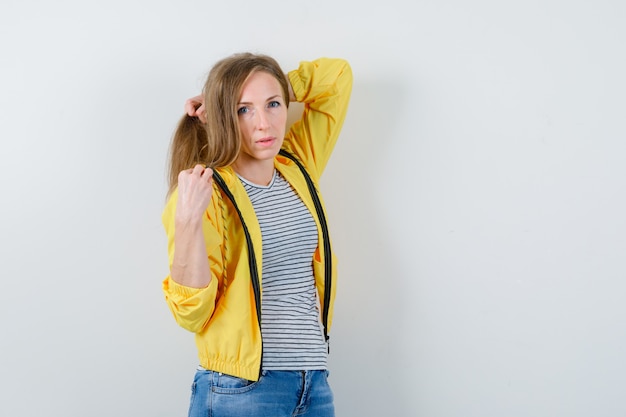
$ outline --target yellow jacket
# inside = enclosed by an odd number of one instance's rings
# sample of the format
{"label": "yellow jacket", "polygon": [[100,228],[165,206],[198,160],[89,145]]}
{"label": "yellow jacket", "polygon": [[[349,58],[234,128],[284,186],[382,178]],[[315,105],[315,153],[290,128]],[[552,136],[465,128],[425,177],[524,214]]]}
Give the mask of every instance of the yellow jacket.
{"label": "yellow jacket", "polygon": [[[240,220],[228,199],[214,182],[213,196],[202,221],[212,278],[208,286],[200,289],[181,286],[168,276],[163,282],[163,289],[167,303],[179,325],[194,333],[200,362],[204,368],[256,381],[261,369],[262,343],[255,299],[250,276],[246,241]],[[297,101],[305,103],[302,119],[293,124],[286,136],[283,147],[303,163],[318,189],[319,179],[328,161],[340,132],[347,110],[352,84],[352,72],[348,63],[340,59],[321,58],[311,62],[301,62],[298,69],[287,73]],[[261,230],[246,191],[231,167],[218,170],[235,199],[251,235],[262,289],[262,243]],[[318,228],[318,243],[323,242],[319,220],[303,174],[294,162],[280,155],[275,158],[275,167],[293,187],[315,218]],[[334,255],[330,289],[325,288],[324,252],[319,245],[313,259],[315,281],[322,310],[325,291],[330,291],[330,302],[328,306],[328,332],[331,325],[336,286],[334,282],[336,267]],[[174,223],[177,195],[175,190],[170,197],[163,212],[162,219],[167,234],[170,266],[174,253]]]}

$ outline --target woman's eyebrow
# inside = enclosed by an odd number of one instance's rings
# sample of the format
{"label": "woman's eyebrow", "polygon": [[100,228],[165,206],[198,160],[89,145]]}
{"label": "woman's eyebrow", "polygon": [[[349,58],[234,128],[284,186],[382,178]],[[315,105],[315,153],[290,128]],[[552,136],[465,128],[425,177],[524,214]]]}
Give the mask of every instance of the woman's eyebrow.
{"label": "woman's eyebrow", "polygon": [[[270,97],[269,97],[264,101],[269,101],[273,100],[277,98],[282,98],[282,95],[278,94],[277,94]],[[253,103],[251,102],[243,101],[236,103],[239,105],[248,105]]]}

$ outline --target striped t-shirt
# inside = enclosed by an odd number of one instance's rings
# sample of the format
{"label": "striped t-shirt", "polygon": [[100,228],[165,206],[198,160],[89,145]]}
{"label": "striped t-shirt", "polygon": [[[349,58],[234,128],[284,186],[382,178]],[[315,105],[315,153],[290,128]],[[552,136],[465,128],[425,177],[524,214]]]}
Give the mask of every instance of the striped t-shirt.
{"label": "striped t-shirt", "polygon": [[262,303],[261,328],[263,340],[263,370],[313,370],[326,369],[327,359],[327,349],[320,322],[317,295],[312,266],[313,255],[318,243],[318,234],[316,224],[310,212],[290,185],[276,170],[269,186],[261,186],[251,183],[240,177],[254,208],[262,233]]}

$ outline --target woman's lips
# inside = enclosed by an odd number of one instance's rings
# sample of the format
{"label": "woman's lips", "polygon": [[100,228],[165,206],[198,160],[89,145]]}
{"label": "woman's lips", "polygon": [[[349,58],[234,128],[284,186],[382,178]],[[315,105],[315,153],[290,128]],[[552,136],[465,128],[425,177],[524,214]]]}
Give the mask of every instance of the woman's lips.
{"label": "woman's lips", "polygon": [[271,137],[267,137],[269,138],[263,138],[257,141],[256,143],[262,146],[270,146],[275,142],[275,138]]}

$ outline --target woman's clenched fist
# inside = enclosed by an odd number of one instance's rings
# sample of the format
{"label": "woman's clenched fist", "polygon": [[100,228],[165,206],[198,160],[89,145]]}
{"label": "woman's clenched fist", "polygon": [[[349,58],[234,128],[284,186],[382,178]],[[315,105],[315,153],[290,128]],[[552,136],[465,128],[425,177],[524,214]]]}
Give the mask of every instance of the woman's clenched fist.
{"label": "woman's clenched fist", "polygon": [[211,199],[213,189],[212,180],[213,170],[200,164],[197,164],[192,168],[180,172],[178,176],[178,196],[176,212],[176,222],[193,222],[200,221]]}

